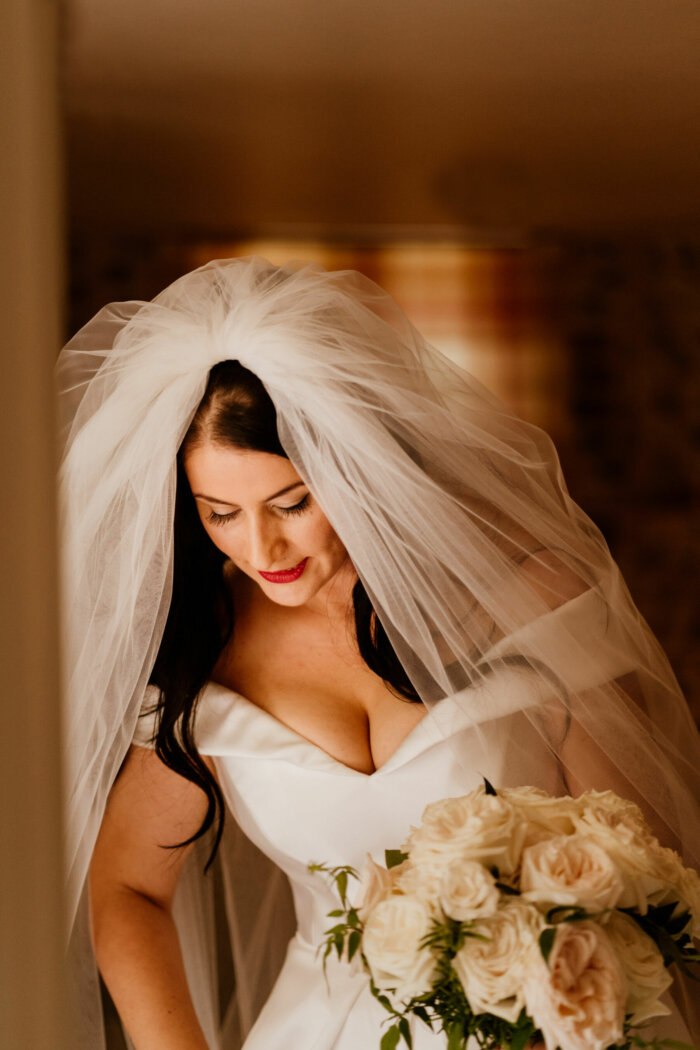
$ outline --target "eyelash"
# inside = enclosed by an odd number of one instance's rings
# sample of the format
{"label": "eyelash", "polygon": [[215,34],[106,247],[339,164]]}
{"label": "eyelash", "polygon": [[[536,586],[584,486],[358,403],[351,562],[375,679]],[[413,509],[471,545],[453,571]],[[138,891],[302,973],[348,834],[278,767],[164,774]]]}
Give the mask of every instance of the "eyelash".
{"label": "eyelash", "polygon": [[[308,493],[299,503],[291,507],[285,508],[280,507],[276,508],[286,516],[290,516],[300,514],[305,512],[307,508],[309,500]],[[211,510],[207,517],[208,522],[215,525],[221,525],[229,523],[237,517],[238,512],[234,512],[224,515],[220,515]]]}

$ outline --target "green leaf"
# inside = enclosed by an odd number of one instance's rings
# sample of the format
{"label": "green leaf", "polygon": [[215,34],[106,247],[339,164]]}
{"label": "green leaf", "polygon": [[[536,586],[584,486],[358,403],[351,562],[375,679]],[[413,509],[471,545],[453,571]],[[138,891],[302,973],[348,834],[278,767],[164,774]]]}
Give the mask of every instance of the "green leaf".
{"label": "green leaf", "polygon": [[685,934],[675,937],[671,935],[664,924],[668,922],[670,914],[669,910],[675,906],[671,904],[649,909],[646,915],[642,916],[633,909],[622,909],[634,919],[644,932],[652,938],[661,952],[667,966],[674,962],[686,976],[694,980],[700,980],[700,978],[689,969],[688,964],[697,962],[698,958],[689,937]]}
{"label": "green leaf", "polygon": [[535,1031],[534,1026],[528,1020],[516,1029],[510,1044],[510,1050],[524,1050]]}
{"label": "green leaf", "polygon": [[346,871],[341,871],[336,880],[337,890],[344,904],[347,890],[347,881],[348,877]]}
{"label": "green leaf", "polygon": [[491,795],[496,796],[497,792],[490,782],[484,777],[483,779],[485,791],[486,795]]}
{"label": "green leaf", "polygon": [[345,915],[344,909],[335,909],[327,913],[327,917],[337,917]]}
{"label": "green leaf", "polygon": [[647,914],[657,923],[661,925],[667,925],[671,918],[676,907],[678,906],[679,902],[675,901],[654,908],[650,908]]}
{"label": "green leaf", "polygon": [[348,961],[351,961],[359,946],[360,942],[360,933],[357,931],[353,931],[348,938]]}
{"label": "green leaf", "polygon": [[552,908],[547,911],[545,918],[548,923],[569,922],[576,922],[583,921],[592,917],[590,913],[580,906],[564,905],[560,905]]}
{"label": "green leaf", "polygon": [[413,1008],[413,1013],[420,1019],[432,1030],[432,1022],[430,1016],[425,1008],[421,1006],[417,1006]]}
{"label": "green leaf", "polygon": [[542,931],[539,938],[539,947],[545,962],[547,964],[553,946],[556,933],[556,928],[550,927]]}
{"label": "green leaf", "polygon": [[405,853],[398,849],[387,849],[385,852],[385,863],[388,870],[401,864],[408,859],[409,854]]}
{"label": "green leaf", "polygon": [[508,895],[512,895],[519,896],[520,894],[518,890],[506,884],[501,882],[497,878],[496,882],[496,886],[503,894]]}
{"label": "green leaf", "polygon": [[462,1025],[459,1021],[450,1024],[447,1030],[448,1041],[446,1050],[463,1050],[463,1044],[464,1034]]}
{"label": "green leaf", "polygon": [[680,913],[668,921],[667,928],[671,934],[676,935],[681,934],[685,928],[691,921],[690,911],[680,912]]}
{"label": "green leaf", "polygon": [[462,931],[464,938],[476,939],[488,942],[492,941],[492,937],[474,931],[467,928]]}
{"label": "green leaf", "polygon": [[395,1024],[389,1027],[382,1037],[380,1043],[380,1050],[395,1050],[398,1044],[400,1036],[399,1026]]}
{"label": "green leaf", "polygon": [[406,1017],[402,1017],[398,1023],[400,1033],[410,1050],[412,1050],[412,1038],[408,1021]]}
{"label": "green leaf", "polygon": [[[373,980],[370,975],[370,980],[369,984],[371,993],[384,1008],[391,1014],[396,1016],[396,1012],[393,1007],[387,996],[378,990]],[[363,960],[366,965],[366,960],[363,955]]]}

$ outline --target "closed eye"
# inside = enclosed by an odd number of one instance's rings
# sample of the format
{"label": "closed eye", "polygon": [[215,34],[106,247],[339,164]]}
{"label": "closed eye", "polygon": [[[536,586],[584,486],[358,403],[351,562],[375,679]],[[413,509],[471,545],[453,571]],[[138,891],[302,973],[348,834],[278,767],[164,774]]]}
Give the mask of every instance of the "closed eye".
{"label": "closed eye", "polygon": [[284,515],[293,515],[302,513],[307,509],[309,501],[309,494],[307,493],[303,498],[303,499],[293,506],[284,508],[280,507],[278,508]]}
{"label": "closed eye", "polygon": [[[225,514],[217,514],[214,510],[210,510],[206,520],[213,525],[224,525],[233,521],[238,516],[239,512],[235,511]],[[280,507],[274,508],[286,516],[289,516],[303,513],[308,508],[309,500],[309,494],[307,493],[300,502],[290,507]]]}
{"label": "closed eye", "polygon": [[207,521],[213,524],[218,525],[227,523],[235,519],[238,515],[238,511],[228,513],[221,515],[212,510],[211,509],[207,517]]}

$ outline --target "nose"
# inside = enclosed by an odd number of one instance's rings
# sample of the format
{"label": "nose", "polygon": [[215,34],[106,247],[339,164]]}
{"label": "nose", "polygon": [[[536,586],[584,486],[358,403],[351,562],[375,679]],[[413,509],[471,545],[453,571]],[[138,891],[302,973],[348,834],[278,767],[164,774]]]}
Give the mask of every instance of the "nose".
{"label": "nose", "polygon": [[283,566],[283,561],[287,546],[287,542],[280,528],[280,524],[266,516],[256,517],[250,516],[248,530],[248,561],[255,569],[265,571],[273,571]]}

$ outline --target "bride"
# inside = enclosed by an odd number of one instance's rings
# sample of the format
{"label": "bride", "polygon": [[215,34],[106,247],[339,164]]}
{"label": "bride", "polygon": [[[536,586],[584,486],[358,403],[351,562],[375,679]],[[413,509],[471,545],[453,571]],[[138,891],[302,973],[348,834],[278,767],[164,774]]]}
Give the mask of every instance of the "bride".
{"label": "bride", "polygon": [[[328,987],[316,951],[335,900],[311,861],[355,865],[401,844],[429,801],[465,793],[486,777],[498,787],[532,784],[558,794],[610,788],[638,803],[659,839],[697,864],[697,735],[666,659],[634,605],[598,530],[568,496],[551,443],[541,431],[516,419],[474,380],[427,345],[386,294],[361,275],[293,264],[278,268],[257,257],[213,262],[179,279],[151,302],[110,304],[63,348],[58,370],[64,416],[61,480],[66,683],[71,956],[84,1047],[103,1046],[92,951],[136,1050],[288,1050],[370,1050],[378,1045],[387,1015],[369,993],[366,979],[343,963],[330,964]],[[226,902],[235,989],[218,988],[222,936],[212,911],[210,864],[215,854]],[[412,1032],[416,1050],[445,1046],[444,1036],[421,1025]],[[671,1021],[692,1018],[679,981]],[[285,914],[287,883],[292,887],[294,919]]]}

